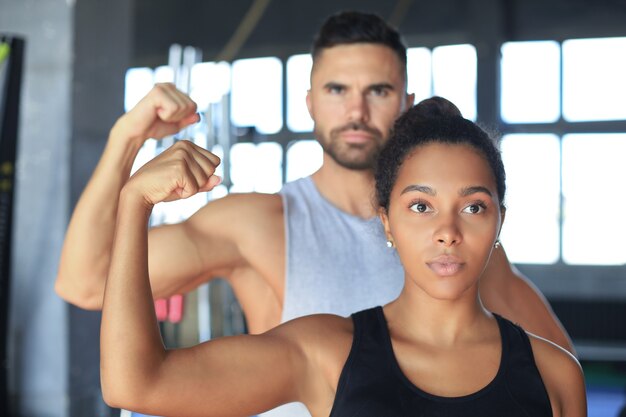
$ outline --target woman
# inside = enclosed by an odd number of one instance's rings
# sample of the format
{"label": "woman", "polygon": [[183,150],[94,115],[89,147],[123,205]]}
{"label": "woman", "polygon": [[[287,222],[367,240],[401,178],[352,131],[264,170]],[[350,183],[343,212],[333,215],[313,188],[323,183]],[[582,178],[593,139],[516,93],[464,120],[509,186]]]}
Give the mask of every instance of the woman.
{"label": "woman", "polygon": [[[388,237],[389,250],[397,250],[406,272],[404,289],[398,298],[386,306],[357,313],[350,318],[327,315],[309,316],[289,322],[261,335],[223,338],[186,349],[168,351],[163,348],[156,322],[147,270],[147,223],[153,204],[208,190],[219,181],[213,174],[217,161],[214,155],[194,146],[174,147],[170,152],[186,152],[189,169],[170,168],[158,158],[134,174],[121,193],[113,256],[104,302],[101,345],[102,386],[105,399],[110,405],[152,414],[179,416],[248,416],[294,400],[305,403],[313,416],[558,416],[577,417],[586,415],[584,383],[580,366],[572,356],[554,344],[524,332],[519,327],[483,309],[478,292],[479,279],[495,246],[504,216],[505,175],[499,153],[489,136],[473,123],[462,118],[455,105],[438,97],[420,103],[400,118],[379,160],[376,178],[380,217]],[[156,185],[172,181],[172,169],[176,172],[176,185],[168,188]]]}

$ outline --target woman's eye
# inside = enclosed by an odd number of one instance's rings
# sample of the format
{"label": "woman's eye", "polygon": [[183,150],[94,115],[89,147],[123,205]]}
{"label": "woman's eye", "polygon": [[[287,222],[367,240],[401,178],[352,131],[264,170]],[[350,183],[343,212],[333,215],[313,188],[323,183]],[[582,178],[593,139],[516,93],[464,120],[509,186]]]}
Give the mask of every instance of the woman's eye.
{"label": "woman's eye", "polygon": [[483,211],[485,207],[479,204],[471,204],[464,209],[463,212],[473,214],[477,214]]}
{"label": "woman's eye", "polygon": [[415,203],[411,205],[410,208],[412,211],[420,213],[424,213],[429,211],[429,208],[427,204],[423,203]]}

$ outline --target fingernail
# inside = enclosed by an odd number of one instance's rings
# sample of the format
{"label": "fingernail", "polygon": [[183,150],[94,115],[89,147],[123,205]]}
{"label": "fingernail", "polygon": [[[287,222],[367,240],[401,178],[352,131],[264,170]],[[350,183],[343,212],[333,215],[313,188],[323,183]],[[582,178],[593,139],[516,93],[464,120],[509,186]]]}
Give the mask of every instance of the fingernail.
{"label": "fingernail", "polygon": [[217,181],[215,185],[216,186],[222,183],[223,179],[223,178],[217,175],[213,175],[213,177],[217,178]]}

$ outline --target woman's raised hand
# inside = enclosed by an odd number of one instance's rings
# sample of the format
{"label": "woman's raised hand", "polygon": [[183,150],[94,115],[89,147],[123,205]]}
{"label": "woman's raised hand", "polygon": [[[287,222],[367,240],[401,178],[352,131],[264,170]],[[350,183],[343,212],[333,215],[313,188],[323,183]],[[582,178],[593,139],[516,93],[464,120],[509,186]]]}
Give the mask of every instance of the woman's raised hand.
{"label": "woman's raised hand", "polygon": [[210,191],[221,182],[221,178],[213,173],[220,162],[219,157],[189,141],[181,140],[176,143],[139,169],[128,181],[123,190],[143,199],[147,206],[151,207],[160,202],[172,201],[187,198],[199,192]]}

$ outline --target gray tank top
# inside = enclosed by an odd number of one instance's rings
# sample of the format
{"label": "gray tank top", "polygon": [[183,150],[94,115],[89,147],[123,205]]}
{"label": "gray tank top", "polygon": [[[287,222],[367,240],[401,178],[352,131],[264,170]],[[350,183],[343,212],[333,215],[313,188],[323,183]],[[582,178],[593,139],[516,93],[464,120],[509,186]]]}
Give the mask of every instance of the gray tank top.
{"label": "gray tank top", "polygon": [[395,250],[387,247],[383,228],[378,216],[365,220],[342,211],[333,205],[320,194],[310,176],[284,185],[280,193],[283,198],[286,240],[286,278],[282,322],[301,316],[318,313],[329,313],[346,316],[357,311],[388,303],[399,295],[404,281],[404,273]]}
{"label": "gray tank top", "polygon": [[[378,217],[365,220],[342,211],[333,205],[320,194],[311,178],[307,177],[285,184],[280,193],[283,199],[285,226],[286,258],[285,290],[282,317],[282,322],[306,315],[318,313],[329,313],[345,316],[355,312],[388,303],[399,295],[404,281],[404,273],[395,250],[387,247],[383,227]],[[260,415],[260,417],[311,417],[306,408],[302,403],[290,403]]]}

